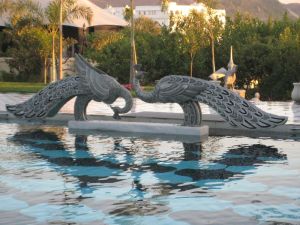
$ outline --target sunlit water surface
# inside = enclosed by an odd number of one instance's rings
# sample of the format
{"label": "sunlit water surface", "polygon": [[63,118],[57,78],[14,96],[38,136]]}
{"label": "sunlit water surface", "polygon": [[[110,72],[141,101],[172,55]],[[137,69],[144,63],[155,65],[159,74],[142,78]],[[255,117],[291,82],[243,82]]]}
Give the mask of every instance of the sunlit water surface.
{"label": "sunlit water surface", "polygon": [[205,224],[300,224],[300,140],[253,139],[242,137],[211,137],[202,144],[142,138],[112,137],[103,134],[85,136],[70,134],[65,127],[33,127],[11,124],[0,124],[0,224],[101,224],[156,225],[163,224],[170,225]]}

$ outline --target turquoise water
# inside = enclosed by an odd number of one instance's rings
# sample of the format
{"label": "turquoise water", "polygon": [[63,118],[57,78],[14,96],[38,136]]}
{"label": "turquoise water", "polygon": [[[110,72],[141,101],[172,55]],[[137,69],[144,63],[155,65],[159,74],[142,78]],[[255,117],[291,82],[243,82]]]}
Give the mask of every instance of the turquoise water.
{"label": "turquoise water", "polygon": [[126,224],[130,225],[147,224],[185,225],[190,224],[300,224],[300,140],[255,139],[242,137],[211,137],[204,143],[186,143],[149,138],[110,137],[106,135],[81,135],[69,134],[68,129],[61,127],[33,127],[11,124],[0,124],[1,135],[0,140],[0,224]]}

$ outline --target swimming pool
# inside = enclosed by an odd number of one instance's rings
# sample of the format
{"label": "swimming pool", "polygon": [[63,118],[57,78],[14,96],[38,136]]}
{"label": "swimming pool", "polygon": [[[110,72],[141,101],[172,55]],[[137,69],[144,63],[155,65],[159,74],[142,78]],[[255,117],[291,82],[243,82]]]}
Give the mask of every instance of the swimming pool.
{"label": "swimming pool", "polygon": [[70,134],[65,127],[44,126],[40,127],[11,124],[0,124],[1,135],[0,140],[0,224],[150,224],[170,224],[175,225],[198,224],[300,224],[300,140],[256,139],[241,137],[210,137],[205,143],[186,143],[170,140],[130,137],[113,137],[103,134],[80,135]]}

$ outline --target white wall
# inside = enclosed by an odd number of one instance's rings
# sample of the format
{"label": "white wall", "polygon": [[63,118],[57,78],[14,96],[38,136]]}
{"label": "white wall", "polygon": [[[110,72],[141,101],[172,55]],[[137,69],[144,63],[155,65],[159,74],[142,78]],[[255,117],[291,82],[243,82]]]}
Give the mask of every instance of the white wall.
{"label": "white wall", "polygon": [[6,72],[9,73],[10,71],[9,65],[7,64],[6,59],[10,59],[8,58],[3,57],[1,58],[0,59],[0,71]]}
{"label": "white wall", "polygon": [[[134,12],[135,18],[142,16],[148,17],[158,22],[162,25],[169,25],[169,15],[172,13],[176,15],[182,15],[187,16],[192,9],[196,10],[203,13],[207,12],[206,8],[203,4],[199,4],[183,5],[178,5],[174,2],[170,2],[168,8],[167,12],[162,12],[161,9],[161,5],[151,6],[136,6]],[[124,18],[124,7],[108,7],[106,10],[112,14],[120,18]],[[215,10],[216,15],[218,15],[220,20],[225,24],[226,20],[226,11],[224,10]]]}

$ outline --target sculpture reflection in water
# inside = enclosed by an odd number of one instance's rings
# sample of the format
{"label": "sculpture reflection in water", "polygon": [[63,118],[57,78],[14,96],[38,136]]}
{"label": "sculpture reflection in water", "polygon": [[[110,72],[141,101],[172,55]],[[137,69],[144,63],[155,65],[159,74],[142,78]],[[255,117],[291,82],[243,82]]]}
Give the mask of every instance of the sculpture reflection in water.
{"label": "sculpture reflection in water", "polygon": [[[109,213],[116,215],[125,215],[138,214],[149,215],[168,210],[166,205],[162,203],[152,202],[150,195],[163,196],[171,195],[177,192],[191,190],[195,191],[208,192],[217,186],[205,183],[210,180],[218,181],[216,185],[220,188],[228,182],[244,178],[246,172],[251,168],[251,173],[255,173],[256,169],[264,164],[273,160],[277,162],[286,160],[286,155],[279,153],[278,149],[263,145],[238,146],[230,149],[217,157],[202,161],[203,150],[207,154],[200,143],[183,143],[184,152],[179,151],[175,153],[169,152],[164,154],[154,146],[150,149],[145,149],[144,145],[146,141],[139,139],[123,139],[117,138],[97,137],[108,142],[105,144],[111,144],[111,150],[103,153],[103,149],[99,149],[100,145],[94,142],[88,142],[89,137],[84,135],[76,135],[75,140],[75,150],[70,149],[70,144],[60,139],[56,133],[42,130],[32,131],[25,130],[15,134],[10,140],[17,145],[28,146],[28,150],[38,157],[48,161],[51,167],[64,177],[68,183],[68,177],[72,177],[74,183],[74,178],[78,180],[78,192],[81,196],[74,196],[78,202],[102,188],[117,188],[129,190],[120,194],[117,199],[112,200],[112,206]],[[150,176],[145,184],[142,176]],[[91,168],[94,173],[83,174]],[[54,150],[58,156],[48,153]],[[228,170],[230,166],[235,166],[235,170]],[[69,196],[67,201],[71,201]]]}

